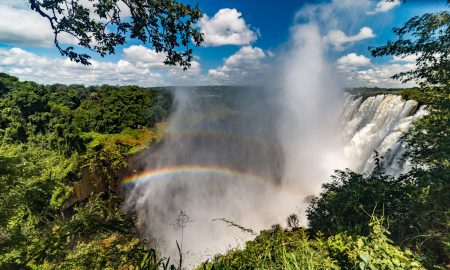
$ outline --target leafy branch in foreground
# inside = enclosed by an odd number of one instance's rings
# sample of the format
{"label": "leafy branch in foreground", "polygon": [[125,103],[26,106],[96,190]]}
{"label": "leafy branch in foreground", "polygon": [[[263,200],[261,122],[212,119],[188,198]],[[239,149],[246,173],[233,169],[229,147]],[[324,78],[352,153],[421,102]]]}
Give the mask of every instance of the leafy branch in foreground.
{"label": "leafy branch in foreground", "polygon": [[[94,0],[84,1],[58,0],[29,0],[32,9],[49,21],[54,34],[54,44],[62,55],[68,57],[73,61],[89,65],[90,54],[76,52],[73,46],[62,48],[61,43],[62,34],[68,36],[78,45],[103,56],[115,53],[115,48],[126,43],[126,39],[130,38],[146,44],[151,44],[158,53],[163,53],[167,56],[163,64],[170,65],[178,65],[187,70],[192,59],[192,49],[188,47],[191,42],[198,46],[203,40],[202,34],[195,27],[196,22],[201,18],[202,14],[199,8],[184,4],[176,0]],[[184,51],[176,51],[180,47],[184,47]]]}
{"label": "leafy branch in foreground", "polygon": [[416,16],[407,21],[403,27],[392,29],[399,39],[396,41],[389,41],[385,45],[378,47],[368,47],[373,57],[392,55],[403,58],[410,55],[414,55],[417,57],[415,69],[393,75],[392,78],[402,80],[402,82],[415,81],[422,85],[433,85],[450,86],[450,15],[448,11],[437,13],[427,13],[421,16]]}

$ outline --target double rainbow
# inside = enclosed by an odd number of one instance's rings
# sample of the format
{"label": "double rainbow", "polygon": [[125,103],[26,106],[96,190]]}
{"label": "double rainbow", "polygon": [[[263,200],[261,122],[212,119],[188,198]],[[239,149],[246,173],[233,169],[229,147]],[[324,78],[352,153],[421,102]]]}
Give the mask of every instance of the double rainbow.
{"label": "double rainbow", "polygon": [[242,134],[236,134],[218,131],[214,131],[210,130],[209,131],[203,130],[197,130],[193,129],[191,130],[171,130],[166,133],[167,138],[175,139],[179,138],[192,137],[202,137],[211,139],[228,140],[238,140],[250,144],[259,145],[268,149],[278,154],[282,154],[282,150],[280,146],[276,144],[272,141],[268,139],[260,138],[246,135]]}

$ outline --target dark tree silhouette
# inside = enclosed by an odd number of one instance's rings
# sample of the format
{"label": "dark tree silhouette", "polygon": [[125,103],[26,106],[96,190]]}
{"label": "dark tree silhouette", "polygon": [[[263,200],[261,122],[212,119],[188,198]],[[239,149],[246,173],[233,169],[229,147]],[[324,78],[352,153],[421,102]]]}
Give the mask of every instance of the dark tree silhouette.
{"label": "dark tree silhouette", "polygon": [[[54,32],[54,44],[63,56],[67,56],[72,60],[86,65],[90,64],[90,55],[81,50],[77,50],[72,46],[62,46],[59,37],[64,33],[68,34],[76,39],[78,45],[103,56],[115,53],[115,47],[125,44],[127,37],[152,46],[155,50],[166,54],[165,65],[178,65],[186,69],[190,66],[193,52],[189,45],[192,43],[197,46],[203,41],[202,35],[195,26],[196,22],[201,18],[202,14],[198,6],[193,7],[175,0],[88,0],[84,1],[64,0],[29,0],[32,9],[48,20]],[[129,16],[124,17],[125,9],[129,10]]]}

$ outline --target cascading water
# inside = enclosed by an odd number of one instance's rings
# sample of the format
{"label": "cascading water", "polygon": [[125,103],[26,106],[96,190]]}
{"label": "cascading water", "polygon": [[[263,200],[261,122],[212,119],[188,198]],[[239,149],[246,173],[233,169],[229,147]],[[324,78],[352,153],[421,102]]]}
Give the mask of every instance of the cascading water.
{"label": "cascading water", "polygon": [[[282,224],[287,216],[293,213],[299,214],[302,224],[307,225],[303,215],[308,203],[307,197],[318,192],[322,183],[326,182],[336,163],[337,130],[341,91],[332,81],[322,50],[319,29],[313,25],[296,28],[293,37],[293,47],[289,52],[281,80],[276,87],[238,89],[234,91],[226,88],[212,89],[179,89],[175,92],[176,110],[172,116],[167,134],[163,141],[152,153],[141,160],[144,171],[126,180],[128,188],[127,206],[137,211],[138,225],[144,237],[155,239],[163,253],[175,257],[177,252],[175,241],[183,242],[183,252],[190,251],[189,258],[193,263],[225,250],[231,245],[242,244],[251,237],[225,223],[212,220],[224,218],[257,231],[277,223]],[[176,226],[177,215],[182,211],[190,216],[191,222],[185,226]],[[322,108],[325,102],[328,109]]]}
{"label": "cascading water", "polygon": [[[404,171],[408,165],[397,162],[403,150],[400,136],[413,121],[426,112],[421,108],[416,113],[417,102],[402,100],[400,96],[386,95],[364,98],[347,95],[345,101],[343,92],[333,80],[324,56],[319,29],[314,25],[302,25],[293,29],[292,47],[287,53],[276,86],[260,88],[197,88],[179,89],[175,91],[176,110],[172,115],[167,133],[162,142],[131,167],[138,168],[138,173],[125,179],[125,188],[127,192],[127,207],[137,212],[138,226],[143,237],[153,240],[163,254],[173,257],[177,256],[176,241],[182,243],[185,262],[194,264],[230,247],[242,244],[253,236],[216,219],[224,218],[256,231],[267,228],[276,223],[283,224],[287,216],[293,213],[299,214],[302,225],[307,225],[303,215],[311,196],[318,195],[322,184],[328,181],[334,169],[350,168],[368,174],[373,168],[372,154],[374,150],[385,156],[388,171],[395,175]],[[180,211],[190,216],[180,224]]]}
{"label": "cascading water", "polygon": [[[222,251],[228,247],[241,244],[252,237],[213,219],[224,218],[258,231],[276,223],[283,223],[285,218],[292,213],[302,215],[308,204],[306,197],[319,194],[321,184],[328,181],[333,170],[348,168],[364,173],[370,173],[374,166],[373,154],[376,149],[385,159],[387,173],[397,175],[407,170],[407,165],[401,158],[404,148],[400,139],[412,122],[426,113],[424,107],[418,108],[418,102],[406,101],[395,95],[380,95],[366,98],[346,95],[339,126],[337,119],[326,124],[327,118],[334,109],[315,116],[315,111],[297,107],[301,99],[293,99],[288,114],[279,113],[278,100],[272,104],[268,90],[243,88],[231,90],[180,89],[176,92],[177,110],[173,115],[166,135],[162,142],[141,161],[139,174],[129,179],[128,206],[135,209],[139,217],[138,226],[145,237],[154,240],[165,253],[173,256],[177,253],[175,242],[183,241],[185,250],[190,252],[188,258],[192,264]],[[192,221],[182,226],[175,224],[180,211],[187,213]],[[314,117],[313,123],[306,117]],[[184,230],[182,240],[180,229]]]}
{"label": "cascading water", "polygon": [[[252,236],[215,219],[224,218],[257,231],[273,224],[283,222],[285,217],[296,211],[296,207],[301,205],[304,196],[294,190],[283,189],[284,161],[283,150],[278,142],[275,125],[276,121],[273,107],[265,89],[255,88],[216,89],[212,88],[180,88],[175,91],[176,110],[173,114],[166,134],[160,145],[141,160],[140,173],[127,180],[126,188],[130,187],[127,204],[136,210],[138,217],[138,226],[144,237],[152,239],[163,253],[172,257],[177,255],[176,241],[183,242],[183,253],[189,252],[185,262],[194,264],[230,247],[244,243]],[[177,223],[177,218],[182,210],[192,220],[183,226]]]}
{"label": "cascading water", "polygon": [[416,119],[420,118],[426,114],[425,106],[418,107],[418,102],[413,100],[404,100],[400,95],[387,95],[378,95],[365,98],[351,95],[347,95],[341,116],[342,135],[342,139],[345,162],[347,167],[353,170],[364,174],[368,174],[374,169],[375,165],[373,157],[374,151],[377,151],[384,160],[385,172],[390,175],[397,176],[408,171],[410,165],[401,157],[404,153],[405,149],[400,137],[405,133]]}
{"label": "cascading water", "polygon": [[281,90],[271,91],[278,102],[277,128],[276,132],[285,157],[283,185],[300,193],[305,196],[319,193],[321,186],[333,172],[334,169],[341,167],[342,158],[340,157],[338,141],[339,133],[338,119],[342,104],[342,97],[343,91],[332,77],[332,71],[324,58],[319,28],[313,24],[298,26],[293,32],[292,48],[286,54],[280,76]]}

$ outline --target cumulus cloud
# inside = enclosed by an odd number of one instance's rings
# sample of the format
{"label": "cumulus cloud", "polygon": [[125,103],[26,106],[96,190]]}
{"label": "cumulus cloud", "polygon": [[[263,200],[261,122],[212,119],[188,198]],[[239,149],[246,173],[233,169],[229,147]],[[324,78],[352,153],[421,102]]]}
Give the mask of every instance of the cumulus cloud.
{"label": "cumulus cloud", "polygon": [[[8,44],[38,47],[51,47],[53,44],[54,35],[48,21],[35,12],[28,9],[22,9],[22,5],[5,5],[9,2],[0,5],[0,42]],[[62,34],[60,37],[60,43],[73,44],[77,41],[71,36]]]}
{"label": "cumulus cloud", "polygon": [[339,58],[336,62],[336,64],[342,66],[365,66],[370,64],[371,63],[370,59],[366,57],[363,55],[358,55],[355,53],[351,53]]}
{"label": "cumulus cloud", "polygon": [[343,49],[345,44],[350,43],[351,43],[375,37],[375,35],[372,29],[368,27],[362,27],[357,34],[350,36],[346,35],[343,31],[337,29],[329,31],[328,34],[324,37],[324,41],[326,44],[330,44],[332,46],[337,50],[341,50]]}
{"label": "cumulus cloud", "polygon": [[[326,2],[306,4],[295,14],[295,21],[299,24],[303,24],[306,22],[319,26],[322,37],[322,42],[330,48],[334,49],[339,51],[351,47],[354,43],[375,37],[374,31],[367,26],[367,13],[374,14],[388,11],[400,5],[400,0],[395,0],[389,3],[384,0],[372,1],[374,0],[331,0]],[[414,57],[410,56],[404,57],[395,57],[389,62],[384,64],[372,63],[368,57],[354,53],[349,53],[335,60],[336,69],[338,77],[342,80],[343,85],[347,87],[366,86],[391,87],[403,87],[415,85],[413,83],[403,84],[390,78],[394,74],[414,68]]]}
{"label": "cumulus cloud", "polygon": [[165,67],[164,63],[163,63],[165,59],[165,55],[161,53],[158,53],[154,50],[148,48],[141,45],[133,45],[129,47],[124,49],[123,48],[123,53],[122,57],[126,60],[135,63],[139,66],[143,68],[158,67]]}
{"label": "cumulus cloud", "polygon": [[202,33],[204,34],[204,41],[203,45],[208,46],[235,45],[246,45],[251,43],[257,39],[257,35],[250,27],[241,16],[243,15],[235,9],[224,8],[219,10],[211,19],[206,15],[203,16],[198,24]]}
{"label": "cumulus cloud", "polygon": [[148,70],[137,68],[134,64],[124,60],[120,60],[116,63],[110,62],[101,62],[93,60],[91,66],[85,66],[71,61],[67,59],[53,58],[38,55],[31,53],[19,48],[13,48],[8,50],[4,49],[0,49],[0,66],[2,71],[26,80],[31,80],[43,83],[67,83],[90,84],[100,84],[107,83],[112,84],[141,83],[152,81],[159,81],[161,74],[153,73]]}
{"label": "cumulus cloud", "polygon": [[[344,49],[356,42],[375,37],[375,35],[372,29],[363,25],[367,19],[366,11],[374,9],[374,4],[372,0],[332,0],[326,3],[305,4],[295,15],[295,21],[300,24],[307,22],[317,25],[320,29],[324,44],[334,49],[339,51]],[[360,26],[356,28],[359,24]]]}
{"label": "cumulus cloud", "polygon": [[255,47],[247,46],[245,46],[240,48],[240,50],[231,56],[227,58],[224,64],[225,66],[232,67],[240,67],[245,66],[249,67],[257,65],[259,65],[260,60],[264,58],[265,54],[263,50],[259,48]]}
{"label": "cumulus cloud", "polygon": [[324,32],[325,33],[330,30],[335,29],[351,29],[360,22],[365,20],[366,16],[365,12],[373,7],[373,0],[331,0],[330,2],[324,3],[305,4],[295,15],[294,19],[300,23],[307,21],[319,25]]}
{"label": "cumulus cloud", "polygon": [[367,12],[367,14],[371,15],[379,13],[383,13],[388,11],[400,5],[402,1],[398,0],[393,0],[392,2],[388,2],[385,0],[380,0],[377,4],[374,10],[372,11]]}
{"label": "cumulus cloud", "polygon": [[[0,42],[13,45],[33,47],[52,47],[53,45],[54,35],[48,20],[40,15],[36,12],[31,10],[28,1],[22,0],[1,0],[0,7]],[[79,0],[79,3],[90,10],[93,17],[99,21],[106,21],[94,13],[94,5],[97,1],[83,0]],[[61,33],[58,37],[60,43],[67,44],[78,44],[78,40],[74,37],[65,33]],[[129,17],[131,14],[128,8],[123,2],[119,0],[117,3],[121,11],[121,18]]]}
{"label": "cumulus cloud", "polygon": [[360,70],[354,75],[354,82],[357,82],[361,85],[367,86],[386,87],[409,87],[416,86],[416,84],[412,82],[406,84],[402,84],[400,81],[391,79],[390,77],[395,74],[413,69],[416,66],[413,64],[385,64],[383,65],[375,65],[371,68]]}
{"label": "cumulus cloud", "polygon": [[246,46],[242,46],[237,52],[226,59],[225,60],[223,65],[215,69],[208,70],[208,76],[211,78],[218,79],[216,80],[223,83],[225,82],[234,84],[239,83],[243,83],[251,77],[263,72],[266,67],[263,63],[262,60],[266,58],[266,53],[261,49],[256,47]]}
{"label": "cumulus cloud", "polygon": [[414,63],[416,62],[419,55],[415,55],[413,54],[411,55],[405,55],[393,56],[393,57],[392,61],[397,62],[410,62]]}
{"label": "cumulus cloud", "polygon": [[[132,46],[124,49],[123,57],[116,62],[102,62],[94,60],[91,61],[92,65],[88,66],[82,65],[63,58],[54,58],[37,55],[19,48],[3,49],[0,48],[0,72],[4,72],[17,76],[23,80],[30,80],[42,83],[87,84],[87,85],[102,84],[122,85],[133,84],[144,86],[149,86],[187,84],[187,78],[198,76],[200,77],[200,63],[194,59],[192,66],[186,73],[179,67],[162,66],[159,60],[164,58],[164,55],[159,55],[153,50],[140,46]],[[189,80],[191,84],[200,80]],[[137,57],[137,51],[139,52],[140,58]]]}
{"label": "cumulus cloud", "polygon": [[[100,18],[95,12],[95,6],[98,2],[98,0],[78,0],[78,3],[89,10],[92,17],[94,19],[101,22],[107,22],[108,20],[104,18]],[[131,12],[127,5],[122,1],[118,0],[117,5],[120,10],[120,17],[123,19],[131,16]]]}
{"label": "cumulus cloud", "polygon": [[408,87],[417,86],[413,81],[403,85],[400,81],[391,79],[391,76],[398,73],[407,71],[415,68],[415,63],[403,61],[404,62],[392,62],[384,64],[374,64],[370,62],[370,59],[362,55],[358,55],[354,53],[351,53],[340,58],[336,61],[337,71],[341,80],[346,87],[359,87],[363,86],[376,87]]}

